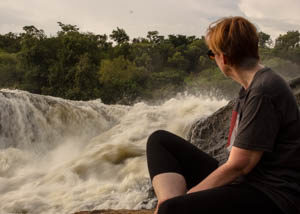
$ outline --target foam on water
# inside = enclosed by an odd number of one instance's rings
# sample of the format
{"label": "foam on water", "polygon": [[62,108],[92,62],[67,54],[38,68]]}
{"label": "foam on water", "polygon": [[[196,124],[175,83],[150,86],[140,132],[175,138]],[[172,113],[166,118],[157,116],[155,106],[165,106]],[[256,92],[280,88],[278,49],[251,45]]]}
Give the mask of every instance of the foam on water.
{"label": "foam on water", "polygon": [[105,209],[129,209],[152,208],[154,201],[150,201],[146,204],[141,204],[148,197],[149,179],[145,154],[146,138],[154,131],[158,129],[164,129],[185,137],[190,127],[195,120],[207,116],[226,104],[227,100],[219,100],[200,96],[180,95],[167,101],[160,105],[149,105],[143,102],[138,103],[132,106],[116,105],[105,105],[99,100],[84,102],[76,102],[47,96],[35,95],[22,91],[0,90],[0,103],[0,138],[1,142],[0,151],[0,213],[70,213],[82,210]]}

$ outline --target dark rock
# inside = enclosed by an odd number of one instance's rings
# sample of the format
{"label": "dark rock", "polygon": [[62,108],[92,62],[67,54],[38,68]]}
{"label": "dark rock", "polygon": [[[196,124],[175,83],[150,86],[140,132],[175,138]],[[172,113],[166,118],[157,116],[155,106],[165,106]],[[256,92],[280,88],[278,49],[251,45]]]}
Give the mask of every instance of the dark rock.
{"label": "dark rock", "polygon": [[197,146],[198,148],[214,157],[218,160],[220,164],[225,162],[228,157],[228,153],[226,147],[228,131],[229,130],[231,114],[234,103],[234,101],[230,101],[226,106],[221,108],[210,116],[206,118],[200,120],[193,124],[189,132],[188,137],[188,141]]}
{"label": "dark rock", "polygon": [[138,210],[128,210],[122,209],[124,210],[102,210],[88,211],[84,211],[73,213],[76,214],[153,214],[154,212],[153,208],[152,210],[142,210],[144,209]]}
{"label": "dark rock", "polygon": [[294,92],[295,94],[299,94],[300,92],[300,77],[296,78],[292,80],[289,82],[290,86]]}

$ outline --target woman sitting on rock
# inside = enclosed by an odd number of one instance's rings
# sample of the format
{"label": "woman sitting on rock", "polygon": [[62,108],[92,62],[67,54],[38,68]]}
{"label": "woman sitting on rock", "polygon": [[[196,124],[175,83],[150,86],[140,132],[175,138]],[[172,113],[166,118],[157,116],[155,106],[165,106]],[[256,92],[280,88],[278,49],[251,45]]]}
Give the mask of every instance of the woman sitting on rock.
{"label": "woman sitting on rock", "polygon": [[288,84],[277,74],[267,67],[260,64],[258,50],[258,35],[256,27],[243,17],[227,17],[219,20],[208,27],[206,41],[210,49],[208,56],[216,61],[218,66],[225,76],[231,78],[242,86],[233,111],[228,143],[230,154],[227,162],[219,166],[218,161],[185,140],[169,132],[161,130],[153,132],[147,141],[147,157],[149,172],[154,190],[158,199],[158,203],[155,213],[162,214],[210,214],[219,213],[242,214],[265,213],[280,214],[284,213],[293,214],[300,213],[300,115],[296,100]]}

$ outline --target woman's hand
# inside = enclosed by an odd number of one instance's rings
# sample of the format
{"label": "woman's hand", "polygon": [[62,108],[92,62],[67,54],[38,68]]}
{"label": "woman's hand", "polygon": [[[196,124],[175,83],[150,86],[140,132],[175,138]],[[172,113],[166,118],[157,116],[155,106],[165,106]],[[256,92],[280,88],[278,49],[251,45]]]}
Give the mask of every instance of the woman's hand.
{"label": "woman's hand", "polygon": [[195,192],[202,191],[198,189],[197,186],[198,185],[195,186],[188,191],[187,192],[186,194],[189,194]]}
{"label": "woman's hand", "polygon": [[166,200],[160,200],[162,201],[158,201],[156,208],[154,212],[154,214],[158,214],[158,212],[159,206]]}

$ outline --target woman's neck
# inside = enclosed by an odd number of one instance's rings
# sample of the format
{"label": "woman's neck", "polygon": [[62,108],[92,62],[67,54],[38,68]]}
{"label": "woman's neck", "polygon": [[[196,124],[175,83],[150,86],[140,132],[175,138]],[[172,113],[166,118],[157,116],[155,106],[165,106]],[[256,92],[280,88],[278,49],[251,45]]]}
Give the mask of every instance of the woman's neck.
{"label": "woman's neck", "polygon": [[265,67],[261,64],[257,64],[256,66],[250,69],[233,69],[230,76],[233,80],[239,83],[245,89],[247,89],[250,85],[257,71],[258,71]]}

